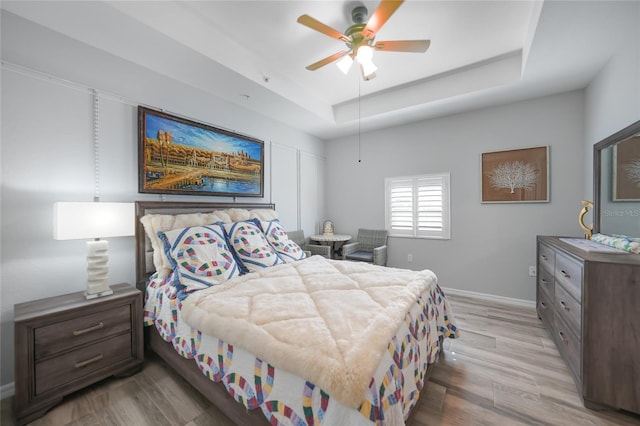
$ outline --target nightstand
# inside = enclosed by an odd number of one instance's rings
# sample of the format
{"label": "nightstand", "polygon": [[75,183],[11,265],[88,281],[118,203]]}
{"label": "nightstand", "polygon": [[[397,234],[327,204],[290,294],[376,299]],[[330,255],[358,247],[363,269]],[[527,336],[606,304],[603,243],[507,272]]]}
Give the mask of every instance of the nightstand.
{"label": "nightstand", "polygon": [[142,292],[127,284],[111,285],[114,295],[86,300],[82,291],[75,293],[18,304],[14,308],[15,336],[15,413],[19,424],[27,423],[43,415],[62,400],[64,396],[110,376],[134,374],[143,367],[143,319]]}

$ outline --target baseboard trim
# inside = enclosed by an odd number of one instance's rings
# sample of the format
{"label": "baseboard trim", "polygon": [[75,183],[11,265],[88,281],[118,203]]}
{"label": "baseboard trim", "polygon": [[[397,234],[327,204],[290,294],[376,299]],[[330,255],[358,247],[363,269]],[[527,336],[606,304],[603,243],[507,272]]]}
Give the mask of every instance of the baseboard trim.
{"label": "baseboard trim", "polygon": [[7,384],[0,387],[0,400],[3,400],[12,396],[15,394],[15,387],[14,382],[12,382]]}
{"label": "baseboard trim", "polygon": [[458,295],[482,300],[491,301],[496,301],[507,304],[519,306],[535,308],[536,306],[536,302],[522,299],[511,298],[500,296],[488,294],[450,288],[442,287],[445,294]]}

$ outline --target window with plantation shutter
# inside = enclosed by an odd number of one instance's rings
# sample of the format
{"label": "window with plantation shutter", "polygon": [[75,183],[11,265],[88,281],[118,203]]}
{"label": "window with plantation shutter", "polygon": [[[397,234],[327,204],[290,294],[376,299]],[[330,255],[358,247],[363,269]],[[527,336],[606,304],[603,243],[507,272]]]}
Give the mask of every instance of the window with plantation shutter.
{"label": "window with plantation shutter", "polygon": [[391,236],[450,239],[449,173],[416,176],[389,178],[385,178],[386,210],[386,228]]}

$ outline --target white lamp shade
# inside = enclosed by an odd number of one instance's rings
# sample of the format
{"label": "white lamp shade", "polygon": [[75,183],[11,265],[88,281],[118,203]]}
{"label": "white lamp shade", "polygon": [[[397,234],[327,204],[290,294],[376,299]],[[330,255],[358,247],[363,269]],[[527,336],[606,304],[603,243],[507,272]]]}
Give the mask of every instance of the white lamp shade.
{"label": "white lamp shade", "polygon": [[56,202],[54,206],[54,239],[59,240],[79,239],[102,238],[135,235],[135,211],[133,203],[89,202]]}

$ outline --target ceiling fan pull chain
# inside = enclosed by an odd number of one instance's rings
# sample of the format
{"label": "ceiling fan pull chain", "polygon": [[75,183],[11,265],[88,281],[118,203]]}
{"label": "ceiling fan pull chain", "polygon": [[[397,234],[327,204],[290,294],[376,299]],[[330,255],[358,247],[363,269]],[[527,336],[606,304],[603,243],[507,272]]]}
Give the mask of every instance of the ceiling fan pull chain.
{"label": "ceiling fan pull chain", "polygon": [[359,78],[358,81],[358,163],[361,163],[361,82]]}

